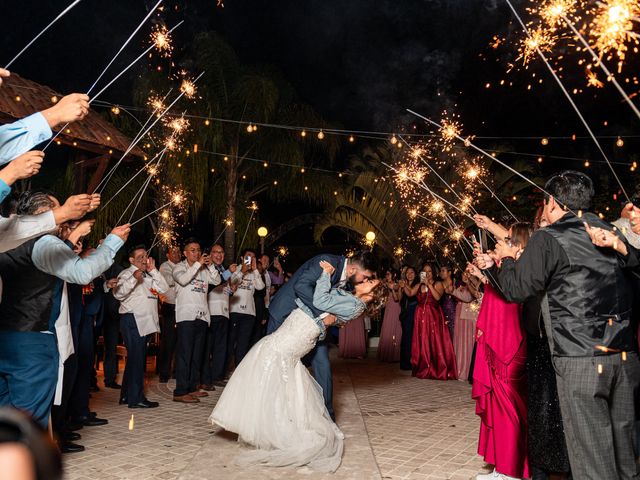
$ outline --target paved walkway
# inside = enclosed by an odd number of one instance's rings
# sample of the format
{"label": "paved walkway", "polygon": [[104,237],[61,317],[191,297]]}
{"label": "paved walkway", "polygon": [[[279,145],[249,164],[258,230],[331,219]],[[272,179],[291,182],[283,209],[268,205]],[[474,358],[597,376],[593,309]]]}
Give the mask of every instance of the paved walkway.
{"label": "paved walkway", "polygon": [[[478,424],[468,384],[461,382],[444,382],[416,379],[398,369],[397,364],[382,364],[373,358],[363,360],[347,360],[333,359],[335,398],[337,422],[346,435],[345,453],[341,467],[334,475],[320,475],[308,469],[238,468],[232,460],[241,448],[235,436],[207,423],[207,419],[219,395],[218,390],[195,406],[171,402],[173,382],[158,385],[157,377],[149,378],[148,397],[161,403],[160,408],[147,410],[132,410],[117,404],[118,392],[107,388],[93,395],[91,407],[102,417],[110,419],[108,426],[86,427],[80,431],[86,452],[64,455],[66,478],[70,480],[173,479],[187,480],[206,479],[269,479],[283,478],[328,479],[441,479],[464,480],[473,479],[477,473],[487,471],[482,460],[475,454]],[[133,430],[128,429],[133,412]]]}

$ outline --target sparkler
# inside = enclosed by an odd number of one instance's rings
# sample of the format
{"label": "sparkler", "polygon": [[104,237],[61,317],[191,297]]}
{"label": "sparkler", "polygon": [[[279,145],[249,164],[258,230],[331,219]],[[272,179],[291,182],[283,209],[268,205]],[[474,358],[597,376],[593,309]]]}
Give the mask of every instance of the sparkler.
{"label": "sparkler", "polygon": [[184,93],[186,97],[191,99],[195,97],[196,91],[195,82],[188,79],[184,79],[181,85],[180,90],[180,91]]}
{"label": "sparkler", "polygon": [[144,18],[123,44],[115,55],[100,74],[92,85],[87,92],[88,96],[107,71],[126,47],[136,34],[142,27],[155,11],[159,7],[163,0],[159,0],[150,10]]}
{"label": "sparkler", "polygon": [[[536,47],[536,51],[545,64],[547,68],[571,105],[603,157],[626,198],[630,203],[630,199],[626,191],[612,165],[590,127],[557,74],[547,59],[543,51],[538,47]],[[531,33],[525,24],[510,0],[505,0],[510,9],[521,26],[526,35],[530,37]],[[625,0],[617,0],[621,2]]]}
{"label": "sparkler", "polygon": [[12,64],[36,41],[54,24],[80,2],[82,0],[75,0],[68,6],[56,17],[42,30],[21,50],[16,54],[16,56],[7,63],[4,68],[9,69]]}
{"label": "sparkler", "polygon": [[179,206],[184,202],[185,198],[181,193],[175,193],[169,201],[158,208],[138,219],[131,223],[130,222],[130,226],[133,226],[141,221],[162,210],[172,205]]}
{"label": "sparkler", "polygon": [[[100,188],[102,192],[115,171],[123,160],[139,142],[161,119],[182,97],[186,93],[181,92],[165,110],[154,120],[152,124],[148,127],[134,139],[119,160],[105,177],[98,185],[93,193]],[[204,73],[203,71],[194,81],[194,83],[201,78]]]}
{"label": "sparkler", "polygon": [[635,0],[604,0],[599,1],[595,11],[595,15],[590,27],[590,33],[595,39],[595,47],[600,53],[600,58],[609,52],[615,52],[619,60],[620,67],[625,58],[628,47],[627,43],[632,42],[638,44],[639,35],[633,31],[634,26],[633,21],[637,21],[640,16],[640,4]]}
{"label": "sparkler", "polygon": [[153,30],[150,36],[151,42],[158,51],[160,55],[166,58],[170,56],[173,50],[172,38],[166,26],[167,25],[157,25]]}

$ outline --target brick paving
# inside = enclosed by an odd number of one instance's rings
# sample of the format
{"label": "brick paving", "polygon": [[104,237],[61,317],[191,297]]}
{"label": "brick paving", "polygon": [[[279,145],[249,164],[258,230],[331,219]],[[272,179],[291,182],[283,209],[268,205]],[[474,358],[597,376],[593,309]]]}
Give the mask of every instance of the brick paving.
{"label": "brick paving", "polygon": [[[196,405],[179,404],[171,401],[173,383],[159,384],[155,375],[148,378],[148,399],[160,401],[159,409],[133,410],[117,404],[118,391],[105,389],[93,395],[91,406],[101,417],[110,419],[108,426],[86,427],[80,431],[86,452],[64,455],[66,480],[175,479],[185,480],[208,479],[274,479],[279,478],[332,479],[438,479],[467,480],[488,470],[476,453],[478,422],[470,395],[470,387],[466,382],[419,380],[399,370],[397,364],[383,364],[376,361],[374,349],[366,360],[333,360],[337,422],[346,435],[344,462],[335,475],[319,475],[307,469],[240,468],[234,465],[233,458],[242,447],[235,440],[235,436],[209,424],[207,419],[220,393],[216,391]],[[132,412],[134,416],[134,429],[128,428]]]}

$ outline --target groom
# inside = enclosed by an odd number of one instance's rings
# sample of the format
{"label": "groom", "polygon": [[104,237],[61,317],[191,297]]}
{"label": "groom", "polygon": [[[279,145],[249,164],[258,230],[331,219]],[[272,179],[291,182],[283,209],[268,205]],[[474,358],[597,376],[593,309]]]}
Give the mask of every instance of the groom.
{"label": "groom", "polygon": [[[300,299],[317,317],[323,313],[313,306],[313,296],[317,281],[322,271],[319,262],[323,260],[329,262],[335,269],[331,279],[331,288],[341,288],[349,290],[355,285],[372,279],[377,269],[377,261],[371,252],[365,251],[356,253],[351,257],[324,254],[314,257],[303,264],[296,272],[290,280],[281,287],[271,301],[269,311],[268,334],[274,332],[297,307],[296,298]],[[327,342],[323,340],[318,342],[308,355],[313,371],[314,377],[322,389],[326,407],[331,417],[335,422],[335,416],[332,403],[332,374],[329,359]],[[329,325],[335,322],[335,316],[326,314],[325,325]]]}

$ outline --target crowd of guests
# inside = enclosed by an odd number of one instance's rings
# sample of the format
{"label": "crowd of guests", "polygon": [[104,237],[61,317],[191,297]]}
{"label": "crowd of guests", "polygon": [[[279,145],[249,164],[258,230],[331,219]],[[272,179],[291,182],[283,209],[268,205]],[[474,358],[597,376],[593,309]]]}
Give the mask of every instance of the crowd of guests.
{"label": "crowd of guests", "polygon": [[458,280],[452,267],[445,263],[438,269],[435,263],[425,262],[418,274],[413,266],[405,265],[399,271],[387,270],[384,277],[387,294],[378,347],[378,359],[387,362],[400,362],[400,369],[411,371],[418,378],[427,378],[444,380],[453,379],[468,380],[474,351],[476,322],[482,297],[481,281],[471,273],[471,267],[464,271]]}
{"label": "crowd of guests", "polygon": [[[388,271],[383,278],[388,293],[378,350],[380,360],[398,363],[419,379],[469,379],[481,422],[478,451],[496,470],[477,480],[526,478],[545,479],[555,473],[576,479],[639,478],[634,442],[637,429],[635,409],[640,378],[638,359],[638,307],[635,295],[640,265],[640,197],[625,205],[615,228],[589,212],[594,194],[592,182],[585,174],[569,171],[553,176],[545,186],[545,198],[532,223],[497,224],[484,215],[475,215],[476,225],[493,238],[491,251],[475,243],[474,259],[457,279],[451,266],[424,263],[419,271],[407,264],[400,272]],[[226,263],[224,248],[218,244],[206,249],[195,237],[168,249],[167,260],[158,267],[144,244],[128,247],[126,268],[113,262],[129,237],[130,225],[116,226],[96,247],[83,243],[95,222],[83,218],[100,206],[100,195],[76,194],[62,202],[43,189],[10,194],[13,183],[39,173],[45,153],[31,149],[50,138],[54,127],[83,119],[89,111],[88,96],[73,93],[43,111],[0,128],[0,276],[3,285],[0,306],[0,405],[28,412],[40,427],[52,427],[62,452],[82,451],[80,429],[109,423],[88,408],[91,393],[97,391],[96,363],[103,362],[105,388],[120,389],[120,404],[133,408],[156,408],[159,403],[145,396],[146,351],[152,339],[159,339],[157,368],[161,384],[175,378],[174,401],[192,405],[225,383],[231,368],[241,362],[253,344],[266,333],[270,298],[287,279],[278,260],[245,248],[239,258]],[[343,328],[344,350],[353,341],[362,346],[366,316]],[[122,384],[117,384],[119,338],[127,349]],[[0,83],[10,73],[0,68]]]}
{"label": "crowd of guests", "polygon": [[[192,404],[224,382],[230,368],[241,361],[253,343],[266,333],[270,297],[286,279],[280,262],[246,248],[238,261],[224,267],[224,249],[218,244],[203,252],[200,241],[188,238],[181,247],[169,247],[166,261],[158,269],[144,244],[128,248],[126,266],[113,262],[129,237],[130,225],[116,226],[96,247],[83,242],[96,221],[84,218],[100,206],[100,195],[76,194],[62,202],[45,190],[31,190],[10,194],[13,183],[37,175],[44,160],[45,152],[31,149],[51,138],[55,127],[84,119],[89,110],[88,96],[75,93],[62,98],[50,108],[9,124],[0,126],[0,184],[0,277],[2,281],[2,300],[0,304],[0,407],[10,407],[27,412],[43,428],[52,427],[61,452],[77,452],[85,449],[75,442],[82,437],[78,430],[109,423],[88,408],[91,394],[98,391],[96,369],[102,360],[104,372],[104,387],[121,390],[120,403],[131,408],[155,408],[159,403],[145,397],[146,350],[151,341],[159,336],[157,367],[161,383],[176,378],[173,401]],[[121,384],[117,383],[119,342],[126,346],[126,360]],[[11,73],[0,68],[0,85]]]}

